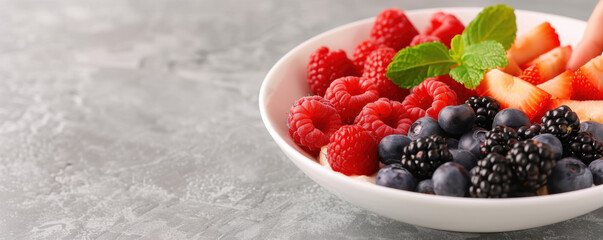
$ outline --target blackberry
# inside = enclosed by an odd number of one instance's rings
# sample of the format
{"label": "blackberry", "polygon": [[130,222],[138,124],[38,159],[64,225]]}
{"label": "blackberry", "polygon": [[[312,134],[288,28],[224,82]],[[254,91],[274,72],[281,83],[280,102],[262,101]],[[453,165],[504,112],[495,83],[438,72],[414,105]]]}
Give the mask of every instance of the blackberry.
{"label": "blackberry", "polygon": [[483,159],[478,161],[478,165],[471,170],[471,175],[469,191],[470,196],[476,198],[505,198],[509,196],[512,180],[512,172],[507,160],[504,156],[497,153],[490,153]]}
{"label": "blackberry", "polygon": [[452,155],[447,148],[445,140],[441,136],[435,135],[427,137],[421,137],[413,141],[408,145],[404,147],[401,162],[402,166],[411,172],[415,178],[420,180],[430,178],[435,170],[441,165],[446,162],[452,161],[453,159]]}
{"label": "blackberry", "polygon": [[576,113],[571,110],[568,106],[562,105],[552,110],[548,110],[542,118],[541,121],[543,125],[542,133],[550,133],[554,135],[561,140],[564,145],[568,144],[572,137],[576,135],[580,129],[580,121]]}
{"label": "blackberry", "polygon": [[530,139],[538,135],[542,132],[542,125],[540,124],[533,124],[530,126],[523,126],[518,128],[517,132],[519,140],[525,140]]}
{"label": "blackberry", "polygon": [[580,132],[575,136],[571,139],[567,147],[567,151],[563,152],[579,159],[587,165],[591,162],[602,157],[603,157],[603,144],[595,139],[594,135],[590,132]]}
{"label": "blackberry", "polygon": [[480,127],[487,129],[491,129],[493,120],[496,115],[500,109],[500,105],[497,100],[491,97],[487,96],[483,97],[478,97],[474,96],[464,102],[468,105],[474,110],[476,117],[475,124]]}
{"label": "blackberry", "polygon": [[555,156],[553,151],[549,145],[533,140],[517,141],[506,156],[508,162],[509,162],[514,175],[514,179],[518,185],[519,190],[527,192],[536,191],[547,184],[547,180],[556,164]]}
{"label": "blackberry", "polygon": [[479,149],[484,156],[488,154],[493,152],[498,153],[504,155],[508,152],[513,144],[518,141],[518,137],[517,133],[513,128],[505,126],[498,126],[489,131],[486,133],[484,142]]}

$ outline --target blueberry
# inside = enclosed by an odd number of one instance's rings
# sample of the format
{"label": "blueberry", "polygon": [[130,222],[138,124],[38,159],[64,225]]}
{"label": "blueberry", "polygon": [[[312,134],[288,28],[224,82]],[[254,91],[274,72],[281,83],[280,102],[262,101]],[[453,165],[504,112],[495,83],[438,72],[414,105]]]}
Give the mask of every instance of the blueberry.
{"label": "blueberry", "polygon": [[436,169],[432,177],[434,192],[437,195],[453,196],[460,197],[464,197],[467,193],[470,184],[469,177],[468,173],[464,167],[457,163],[453,162],[447,162]]}
{"label": "blueberry", "polygon": [[454,149],[458,149],[459,141],[459,140],[452,138],[447,138],[445,139],[447,146],[447,147],[449,150]]}
{"label": "blueberry", "polygon": [[585,121],[580,123],[580,131],[587,131],[592,133],[598,141],[603,142],[603,124],[593,121]]}
{"label": "blueberry", "polygon": [[544,133],[546,134],[540,134],[532,138],[532,139],[542,143],[545,144],[549,145],[553,151],[557,160],[561,159],[563,152],[563,147],[561,142],[558,138],[553,135],[549,133]]}
{"label": "blueberry", "polygon": [[480,150],[481,145],[485,142],[485,136],[488,131],[487,131],[483,129],[475,129],[472,131],[464,134],[459,140],[459,149],[463,149],[468,151],[472,153],[476,158],[480,159],[484,157]]}
{"label": "blueberry", "polygon": [[415,181],[413,175],[400,164],[390,164],[380,169],[377,174],[376,179],[376,184],[378,185],[404,190],[413,191],[415,188]]}
{"label": "blueberry", "polygon": [[524,126],[530,126],[530,122],[529,118],[525,113],[518,109],[514,108],[507,108],[502,110],[496,114],[493,121],[492,128],[496,128],[498,126],[504,125],[515,129],[516,131],[519,127]]}
{"label": "blueberry", "polygon": [[590,163],[588,168],[591,172],[593,176],[593,181],[595,185],[599,185],[603,184],[603,158],[601,158]]}
{"label": "blueberry", "polygon": [[416,191],[420,193],[432,194],[436,194],[434,192],[433,181],[430,179],[426,179],[421,181],[417,184]]}
{"label": "blueberry", "polygon": [[587,188],[593,186],[593,177],[591,172],[582,161],[572,157],[567,157],[558,161],[549,178],[548,189],[549,193],[553,194],[567,192]]}
{"label": "blueberry", "polygon": [[383,138],[380,142],[378,146],[378,152],[380,161],[384,164],[400,163],[401,159],[402,153],[403,148],[411,142],[410,138],[404,135],[392,134],[394,135],[389,135]]}
{"label": "blueberry", "polygon": [[474,123],[476,118],[475,114],[473,110],[469,105],[465,104],[454,106],[446,106],[439,112],[438,117],[438,122],[441,128],[446,132],[452,135],[459,135],[464,133],[470,131]]}
{"label": "blueberry", "polygon": [[466,170],[470,170],[477,165],[477,163],[478,159],[470,152],[464,149],[451,149],[453,150],[449,150],[453,157],[453,162],[455,162],[459,164],[465,168]]}
{"label": "blueberry", "polygon": [[408,136],[411,140],[415,140],[421,137],[435,135],[443,136],[445,133],[440,127],[437,121],[430,117],[422,117],[415,121],[411,126],[408,132]]}

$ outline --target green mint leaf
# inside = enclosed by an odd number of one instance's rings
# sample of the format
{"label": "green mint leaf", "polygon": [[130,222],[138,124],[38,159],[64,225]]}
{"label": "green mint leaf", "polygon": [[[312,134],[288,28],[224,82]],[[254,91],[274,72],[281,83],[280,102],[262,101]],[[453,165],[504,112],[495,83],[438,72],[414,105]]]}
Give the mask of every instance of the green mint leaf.
{"label": "green mint leaf", "polygon": [[501,43],[505,50],[508,50],[515,39],[517,29],[516,22],[516,18],[513,8],[503,4],[498,4],[498,5],[487,7],[472,21],[468,24],[463,33],[463,38],[465,45],[469,45],[479,43],[488,40],[493,40]]}
{"label": "green mint leaf", "polygon": [[462,37],[462,35],[458,34],[452,38],[450,45],[451,46],[450,51],[450,55],[458,59],[462,58],[461,57],[465,46]]}
{"label": "green mint leaf", "polygon": [[424,43],[411,47],[404,48],[397,53],[388,67],[386,75],[392,82],[403,88],[410,88],[419,84],[427,78],[434,77],[446,74],[450,71],[450,67],[457,63],[449,54],[448,50],[445,45],[439,42],[430,42],[428,43]]}
{"label": "green mint leaf", "polygon": [[499,67],[505,67],[508,65],[508,61],[505,50],[501,44],[492,40],[488,40],[480,43],[470,45],[465,48],[461,58],[463,64],[471,68],[483,70],[491,69]]}
{"label": "green mint leaf", "polygon": [[475,89],[480,83],[484,76],[486,70],[476,69],[463,65],[454,68],[450,71],[449,75],[458,82],[464,84],[465,87],[469,89]]}

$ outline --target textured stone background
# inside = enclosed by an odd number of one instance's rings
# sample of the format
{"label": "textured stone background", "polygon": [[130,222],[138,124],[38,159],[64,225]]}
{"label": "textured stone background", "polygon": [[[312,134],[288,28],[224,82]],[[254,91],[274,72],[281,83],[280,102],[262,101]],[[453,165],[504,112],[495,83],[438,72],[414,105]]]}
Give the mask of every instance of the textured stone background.
{"label": "textured stone background", "polygon": [[[495,234],[454,233],[417,227],[378,216],[342,201],[313,182],[294,166],[275,145],[262,124],[258,109],[258,94],[261,81],[271,66],[291,48],[314,35],[345,23],[373,16],[386,7],[416,8],[458,6],[484,6],[497,3],[493,1],[344,1],[271,1],[70,0],[66,1],[0,1],[0,187],[0,239],[7,239],[296,239],[399,238],[462,239],[482,237],[496,239],[582,239],[603,237],[603,209],[565,222],[530,230]],[[517,1],[507,2],[517,8],[535,10],[586,19],[596,1]]]}

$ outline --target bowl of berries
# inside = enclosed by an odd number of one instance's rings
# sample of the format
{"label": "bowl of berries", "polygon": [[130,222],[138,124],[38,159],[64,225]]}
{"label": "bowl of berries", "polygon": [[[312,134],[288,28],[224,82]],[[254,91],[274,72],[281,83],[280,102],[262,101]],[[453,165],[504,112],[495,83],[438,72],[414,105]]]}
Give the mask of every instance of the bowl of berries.
{"label": "bowl of berries", "polygon": [[261,116],[269,133],[288,158],[310,178],[343,200],[383,216],[419,226],[445,230],[471,232],[493,232],[525,229],[561,222],[603,207],[603,170],[603,71],[603,57],[596,57],[575,71],[566,68],[567,61],[583,33],[586,23],[576,19],[536,12],[517,10],[503,4],[484,8],[453,8],[413,10],[385,9],[374,18],[357,21],[315,36],[291,50],[274,65],[262,83],[259,98]]}

